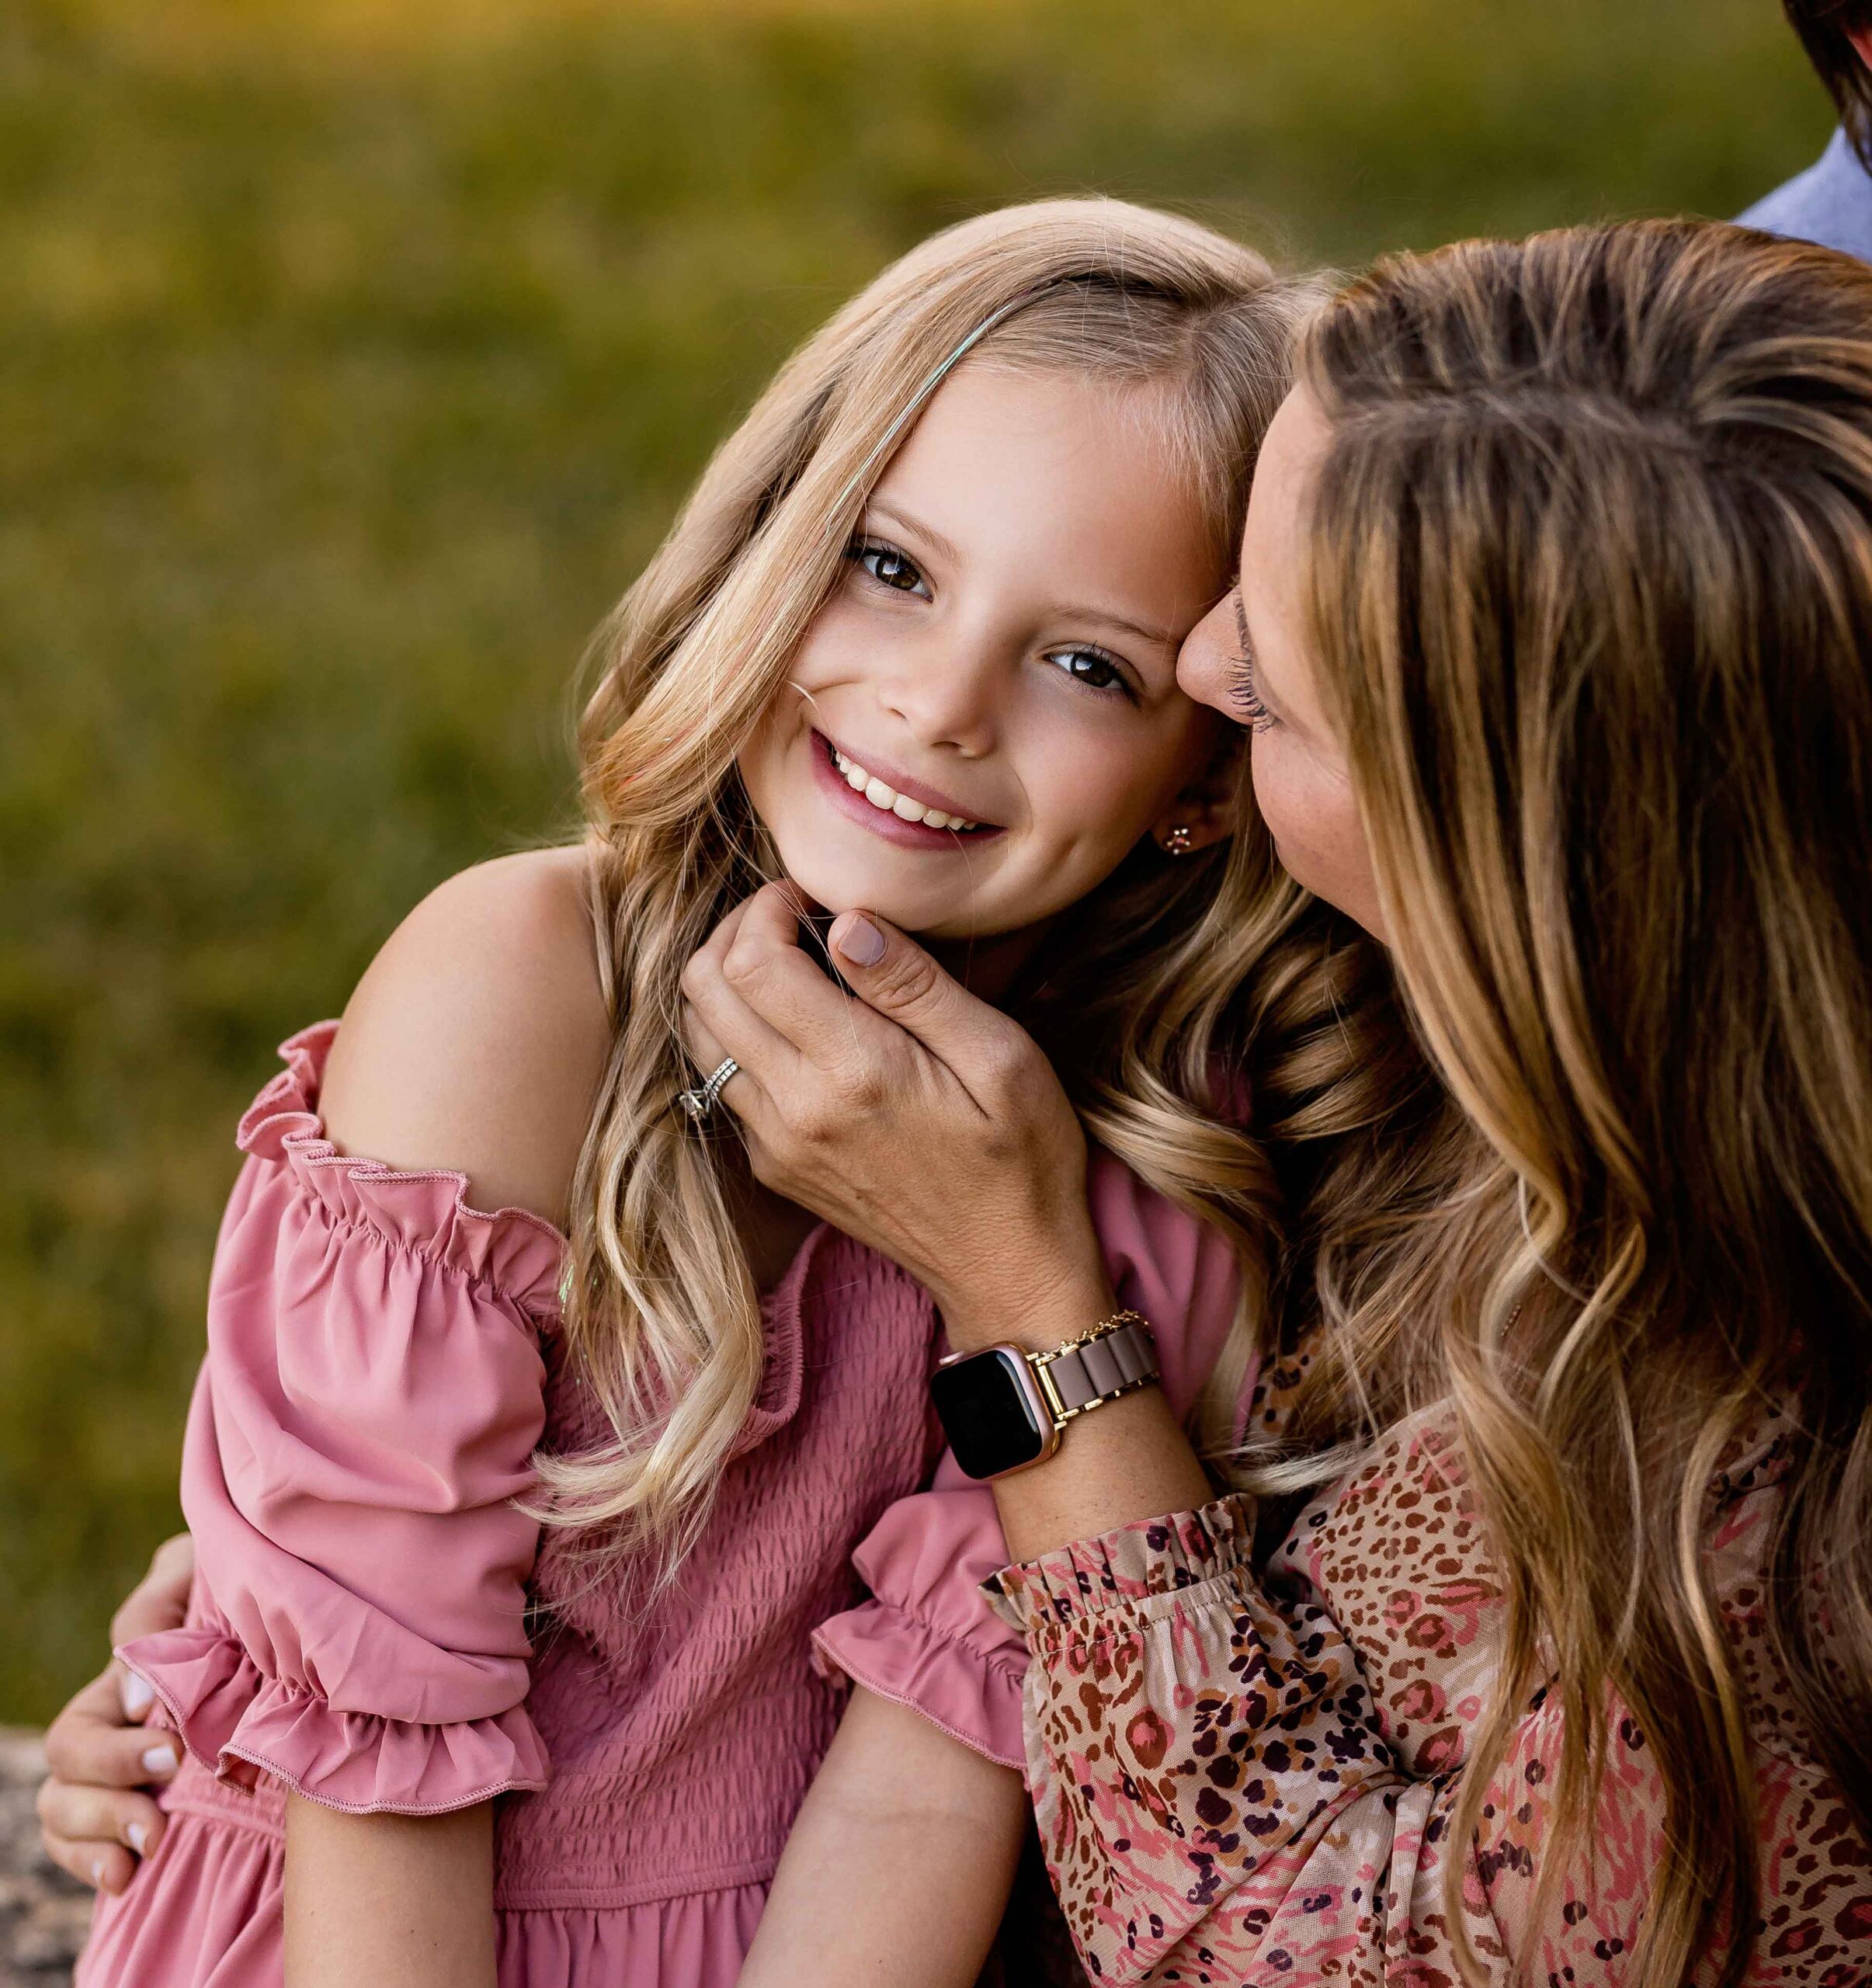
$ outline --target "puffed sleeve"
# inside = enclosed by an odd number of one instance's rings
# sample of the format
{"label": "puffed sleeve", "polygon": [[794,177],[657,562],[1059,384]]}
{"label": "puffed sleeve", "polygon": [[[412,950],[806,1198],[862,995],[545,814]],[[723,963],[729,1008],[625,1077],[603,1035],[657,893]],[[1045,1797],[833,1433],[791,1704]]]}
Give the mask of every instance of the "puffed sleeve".
{"label": "puffed sleeve", "polygon": [[[865,1601],[821,1625],[814,1635],[814,1661],[826,1674],[842,1673],[877,1694],[911,1708],[990,1760],[1026,1771],[1021,1698],[1029,1658],[1026,1637],[994,1611],[985,1586],[1007,1562],[992,1491],[966,1477],[946,1451],[929,1487],[894,1503],[856,1550],[853,1563],[870,1593]],[[1089,1204],[1119,1305],[1141,1312],[1154,1327],[1167,1397],[1179,1416],[1187,1413],[1218,1361],[1235,1322],[1238,1281],[1231,1249],[1222,1236],[1165,1201],[1106,1153],[1094,1153],[1089,1180]],[[1244,1402],[1253,1385],[1256,1364],[1251,1359],[1240,1392]]]}
{"label": "puffed sleeve", "polygon": [[437,1813],[547,1781],[545,1750],[524,1709],[530,1656],[523,1618],[538,1530],[511,1502],[532,1483],[530,1460],[544,1425],[540,1327],[555,1315],[564,1240],[552,1226],[519,1210],[486,1215],[467,1207],[460,1174],[403,1172],[337,1152],[316,1116],[317,1087],[336,1024],[325,1024],[282,1046],[288,1065],[242,1119],[238,1143],[248,1156],[223,1221],[210,1280],[207,1347],[185,1439],[182,1503],[196,1543],[198,1575],[186,1626],[127,1644],[118,1655],[148,1682],[192,1754],[226,1781],[250,1786],[261,1770],[308,1797],[347,1812]]}

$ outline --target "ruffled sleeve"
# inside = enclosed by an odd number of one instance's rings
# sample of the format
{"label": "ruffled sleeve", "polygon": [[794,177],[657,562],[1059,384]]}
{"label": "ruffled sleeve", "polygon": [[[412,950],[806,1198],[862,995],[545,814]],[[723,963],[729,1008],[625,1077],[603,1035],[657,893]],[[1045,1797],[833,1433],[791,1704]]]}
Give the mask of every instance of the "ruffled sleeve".
{"label": "ruffled sleeve", "polygon": [[556,1315],[564,1239],[526,1211],[471,1209],[460,1173],[402,1172],[337,1152],[317,1117],[317,1093],[336,1024],[324,1024],[282,1045],[287,1064],[242,1119],[238,1143],[248,1156],[221,1226],[210,1288],[207,1352],[191,1409],[182,1465],[182,1506],[196,1542],[198,1575],[186,1626],[127,1644],[118,1654],[149,1684],[192,1754],[226,1781],[251,1786],[261,1770],[325,1805],[352,1812],[436,1813],[547,1781],[545,1750],[525,1710],[530,1654],[523,1618],[538,1530],[511,1502],[527,1489],[545,1415],[539,1329]]}
{"label": "ruffled sleeve", "polygon": [[1005,1546],[992,1491],[966,1477],[946,1451],[929,1489],[899,1500],[888,1509],[853,1555],[854,1566],[870,1594],[866,1601],[822,1624],[813,1636],[814,1662],[824,1675],[843,1674],[880,1697],[915,1709],[960,1742],[1002,1766],[1024,1769],[1021,1687],[1028,1660],[1025,1638],[995,1615],[981,1586],[1007,1563]]}
{"label": "ruffled sleeve", "polygon": [[[995,1612],[985,1587],[1007,1562],[992,1490],[967,1478],[946,1451],[929,1489],[900,1500],[887,1510],[854,1555],[854,1566],[870,1593],[866,1601],[823,1624],[814,1635],[814,1661],[826,1674],[842,1673],[878,1695],[912,1708],[989,1760],[1026,1771],[1021,1694],[1030,1658],[1025,1635]],[[1091,1212],[1119,1305],[1142,1312],[1155,1329],[1167,1397],[1179,1416],[1186,1416],[1222,1356],[1235,1321],[1238,1284],[1233,1254],[1224,1237],[1165,1201],[1108,1154],[1094,1153],[1088,1186]],[[1256,1364],[1251,1357],[1238,1387],[1244,1404],[1254,1383]]]}

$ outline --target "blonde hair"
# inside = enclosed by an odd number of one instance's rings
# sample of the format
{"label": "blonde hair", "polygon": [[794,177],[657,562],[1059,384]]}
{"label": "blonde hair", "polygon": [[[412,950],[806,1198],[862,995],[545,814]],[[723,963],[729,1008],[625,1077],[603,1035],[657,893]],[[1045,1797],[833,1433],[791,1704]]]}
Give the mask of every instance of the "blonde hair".
{"label": "blonde hair", "polygon": [[[1346,739],[1401,985],[1426,1051],[1473,1131],[1433,1103],[1369,1173],[1363,1242],[1318,1264],[1327,1349],[1305,1385],[1308,1441],[1368,1434],[1415,1394],[1450,1395],[1506,1597],[1499,1687],[1466,1767],[1453,1836],[1471,1840],[1517,1720],[1551,1684],[1566,1735],[1544,1886],[1590,1848],[1612,1693],[1630,1710],[1664,1785],[1669,1855],[1652,1876],[1637,1983],[1665,1988],[1720,1948],[1714,1979],[1737,1981],[1755,1944],[1757,1840],[1744,1698],[1707,1563],[1709,1496],[1721,1461],[1785,1409],[1794,1452],[1764,1600],[1808,1736],[1862,1823],[1872,1814],[1872,272],[1842,256],[1711,224],[1660,222],[1475,244],[1381,266],[1311,323],[1300,366],[1332,429],[1311,499],[1307,593],[1325,693]],[[1471,1975],[1477,1962],[1453,1868],[1447,1909]]]}
{"label": "blonde hair", "polygon": [[[1293,333],[1313,298],[1248,250],[1189,221],[1115,202],[1062,200],[992,213],[936,235],[887,270],[793,356],[707,468],[671,534],[600,634],[602,679],[584,714],[580,747],[602,971],[615,1034],[575,1180],[567,1338],[610,1420],[611,1437],[593,1452],[541,1459],[550,1519],[599,1528],[594,1538],[655,1548],[670,1569],[693,1537],[759,1388],[764,1350],[758,1301],[711,1152],[671,1109],[673,1094],[690,1080],[678,1041],[680,971],[727,911],[777,871],[774,851],[735,774],[735,757],[782,684],[798,643],[835,584],[870,490],[959,348],[981,333],[968,363],[1088,374],[1121,389],[1161,387],[1161,425],[1186,464],[1213,523],[1219,574],[1239,527],[1259,441],[1288,384]],[[1090,1134],[1174,1201],[1227,1231],[1243,1254],[1245,1317],[1265,1278],[1254,1211],[1266,1173],[1256,1148],[1215,1108],[1214,1073],[1231,1054],[1231,999],[1266,923],[1289,916],[1298,895],[1279,880],[1264,841],[1249,838],[1174,864],[1141,849],[1049,937],[1046,968],[1075,993],[1065,1079]],[[1245,1332],[1205,1399],[1202,1433],[1224,1443],[1251,1340]]]}

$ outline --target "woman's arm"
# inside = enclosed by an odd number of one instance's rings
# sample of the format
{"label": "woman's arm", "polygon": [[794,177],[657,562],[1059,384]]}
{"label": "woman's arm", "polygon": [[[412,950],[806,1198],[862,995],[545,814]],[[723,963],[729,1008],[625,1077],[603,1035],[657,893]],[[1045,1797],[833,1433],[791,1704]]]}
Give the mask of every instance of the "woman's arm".
{"label": "woman's arm", "polygon": [[[1457,1880],[1474,1945],[1495,1980],[1530,1961],[1543,1978],[1616,1981],[1662,1856],[1662,1802],[1642,1740],[1617,1715],[1590,1872],[1562,1874],[1536,1927],[1533,1889],[1561,1737],[1557,1702],[1530,1705],[1496,1784],[1481,1836],[1455,1838],[1450,1759],[1428,1776],[1409,1772],[1384,1739],[1356,1651],[1327,1607],[1264,1591],[1248,1565],[1254,1510],[1240,1497],[1213,1504],[1199,1460],[1154,1389],[1076,1420],[1054,1458],[995,1486],[1015,1566],[1001,1576],[1006,1611],[1033,1653],[1024,1691],[1029,1777],[1047,1859],[1080,1949],[1101,1980],[1130,1984],[1187,1963],[1192,1979],[1308,1980],[1455,1973],[1445,1882]],[[860,1001],[848,1001],[798,953],[794,907],[769,891],[724,926],[685,982],[701,1062],[733,1053],[746,1071],[726,1089],[762,1177],[903,1263],[932,1288],[957,1346],[1009,1340],[1036,1350],[1076,1334],[1110,1304],[1083,1206],[1083,1141],[1037,1048],[880,920],[868,921],[884,943],[839,961]],[[1797,1875],[1800,1846],[1853,1837],[1812,1768],[1768,1752],[1758,1762],[1766,1869]],[[1842,1872],[1818,1913],[1789,1908],[1787,1952],[1837,1940],[1863,1882]]]}
{"label": "woman's arm", "polygon": [[[837,963],[860,999],[843,996],[800,951],[798,903],[787,886],[770,886],[729,916],[684,975],[690,1046],[704,1069],[732,1054],[742,1067],[721,1094],[739,1121],[761,1180],[901,1263],[930,1290],[957,1350],[1008,1341],[1037,1351],[1063,1344],[1113,1309],[1113,1295],[1087,1207],[1085,1138],[1045,1057],[1015,1022],[969,995],[919,947],[880,920],[845,917],[832,928]],[[1009,1552],[1019,1559],[1135,1519],[1203,1503],[1211,1487],[1192,1446],[1158,1390],[1150,1388],[1077,1420],[1052,1460],[995,1485]],[[856,923],[874,933],[884,949],[868,962],[842,950]]]}
{"label": "woman's arm", "polygon": [[973,1988],[992,1945],[1011,1888],[1029,1811],[1021,1777],[950,1738],[920,1714],[859,1688],[794,1826],[740,1982],[745,1988]]}
{"label": "woman's arm", "polygon": [[351,1988],[366,1982],[394,1983],[398,1988],[495,1988],[491,1803],[484,1802],[434,1817],[342,1814],[295,1795],[287,1802],[283,1932],[287,1988]]}

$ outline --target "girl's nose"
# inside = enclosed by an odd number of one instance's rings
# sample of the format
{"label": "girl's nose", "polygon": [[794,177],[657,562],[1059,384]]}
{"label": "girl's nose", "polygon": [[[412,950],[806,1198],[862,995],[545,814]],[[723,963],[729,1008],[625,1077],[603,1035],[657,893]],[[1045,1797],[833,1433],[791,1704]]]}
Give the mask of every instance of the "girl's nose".
{"label": "girl's nose", "polygon": [[994,746],[998,708],[1008,668],[988,642],[960,643],[952,631],[946,639],[917,646],[880,685],[880,699],[886,710],[899,719],[919,744],[931,749],[949,749],[971,759],[985,756]]}
{"label": "girl's nose", "polygon": [[1232,596],[1224,596],[1187,634],[1179,655],[1176,673],[1179,686],[1191,700],[1214,707],[1235,723],[1241,723],[1241,714],[1231,699],[1238,650]]}

